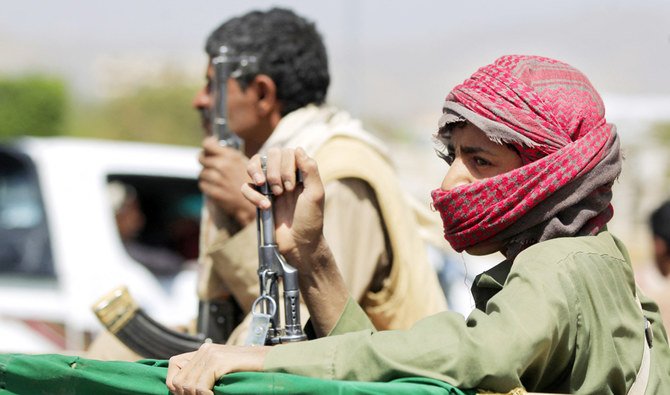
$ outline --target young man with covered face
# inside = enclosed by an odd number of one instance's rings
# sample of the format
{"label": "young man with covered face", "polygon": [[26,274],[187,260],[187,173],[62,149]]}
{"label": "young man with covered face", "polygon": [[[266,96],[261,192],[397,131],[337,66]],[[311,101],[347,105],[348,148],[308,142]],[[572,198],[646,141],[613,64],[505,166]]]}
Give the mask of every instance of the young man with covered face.
{"label": "young man with covered face", "polygon": [[[444,309],[446,304],[434,271],[427,260],[425,247],[416,230],[417,226],[383,146],[377,139],[362,129],[360,123],[344,112],[324,104],[330,80],[325,47],[314,24],[288,10],[275,8],[267,11],[254,11],[225,22],[210,35],[205,45],[210,60],[218,56],[223,45],[230,54],[254,57],[254,66],[226,80],[227,122],[230,130],[244,141],[242,151],[221,145],[214,136],[204,139],[200,161],[202,168],[199,185],[207,198],[201,238],[201,257],[202,271],[198,291],[201,300],[214,302],[231,298],[247,313],[259,293],[256,209],[240,192],[241,185],[252,181],[246,173],[248,157],[259,153],[273,157],[284,149],[301,146],[320,163],[328,197],[325,202],[326,225],[323,232],[329,241],[348,290],[379,329],[406,328],[419,319]],[[209,133],[214,102],[213,90],[214,68],[209,62],[206,73],[207,83],[194,99],[194,105],[203,115],[203,126]],[[246,339],[246,325],[240,325],[230,336],[228,343],[239,344]],[[272,190],[277,192],[289,185],[271,183]]]}
{"label": "young man with covered face", "polygon": [[[432,192],[433,204],[442,217],[445,238],[455,250],[478,254],[500,251],[507,259],[476,278],[472,289],[477,308],[464,320],[454,312],[443,312],[417,322],[410,330],[376,331],[347,291],[322,230],[324,190],[316,162],[300,148],[268,155],[267,180],[288,182],[272,203],[279,220],[292,226],[277,227],[277,240],[281,250],[294,262],[306,280],[301,283],[316,332],[322,339],[272,347],[238,347],[207,344],[197,351],[171,358],[166,381],[171,392],[208,394],[217,379],[228,372],[245,371],[283,372],[329,380],[383,381],[418,376],[441,380],[463,389],[477,389],[500,393],[522,388],[529,391],[594,394],[670,394],[670,348],[656,304],[640,292],[635,283],[630,258],[622,242],[608,231],[606,225],[612,217],[611,188],[621,169],[619,138],[613,125],[606,123],[603,102],[585,75],[561,61],[535,56],[504,56],[479,70],[447,95],[436,137],[440,154],[449,166],[441,186]],[[259,208],[268,208],[271,202],[248,184],[242,188],[245,196]],[[260,157],[253,157],[247,170],[256,185],[266,180],[260,169]],[[304,189],[292,187],[297,166],[304,174]]]}

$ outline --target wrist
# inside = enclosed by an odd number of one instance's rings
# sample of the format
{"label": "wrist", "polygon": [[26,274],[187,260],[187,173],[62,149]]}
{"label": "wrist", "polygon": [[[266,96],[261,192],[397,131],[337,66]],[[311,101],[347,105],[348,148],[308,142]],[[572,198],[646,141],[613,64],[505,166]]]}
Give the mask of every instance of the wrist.
{"label": "wrist", "polygon": [[262,346],[260,347],[248,347],[254,354],[253,361],[251,365],[248,370],[251,371],[263,371],[268,352],[273,348],[269,346]]}
{"label": "wrist", "polygon": [[291,254],[294,259],[302,262],[299,274],[309,280],[313,278],[317,278],[324,275],[329,275],[337,267],[331,250],[324,236],[320,235],[319,237],[309,242],[299,244]]}
{"label": "wrist", "polygon": [[303,245],[298,251],[302,263],[298,271],[300,287],[304,294],[308,297],[319,299],[329,299],[341,297],[346,300],[348,297],[348,291],[331,250],[323,236],[310,245]]}

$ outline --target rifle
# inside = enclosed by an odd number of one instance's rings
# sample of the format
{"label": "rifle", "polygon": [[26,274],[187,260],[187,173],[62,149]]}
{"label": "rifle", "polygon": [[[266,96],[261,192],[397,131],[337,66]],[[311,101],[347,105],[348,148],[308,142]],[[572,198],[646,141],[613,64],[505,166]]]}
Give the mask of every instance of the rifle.
{"label": "rifle", "polygon": [[212,132],[218,138],[221,145],[229,146],[238,150],[242,149],[243,141],[229,129],[227,122],[227,100],[226,92],[228,78],[238,78],[244,75],[254,74],[257,70],[257,59],[254,55],[235,54],[226,46],[219,47],[219,55],[211,59],[211,63],[214,69],[214,77],[213,81],[215,104],[213,107]]}
{"label": "rifle", "polygon": [[[306,340],[306,336],[303,332],[300,320],[300,296],[297,270],[289,264],[279,252],[275,239],[275,230],[273,204],[267,209],[257,208],[257,222],[259,261],[258,273],[260,286],[260,295],[252,306],[252,320],[247,339],[246,344],[253,345],[286,343]],[[279,313],[278,280],[280,276],[283,281],[284,295],[284,329],[280,328]],[[271,201],[274,197],[267,182],[256,188]],[[262,166],[264,173],[266,170],[266,158],[262,157]],[[302,182],[301,173],[297,171],[297,183]],[[255,311],[260,302],[261,311]]]}
{"label": "rifle", "polygon": [[[197,335],[189,335],[175,331],[153,320],[132,298],[124,286],[113,290],[94,304],[93,309],[102,324],[122,341],[127,346],[145,358],[166,359],[174,355],[195,350],[202,344],[206,342],[224,343],[232,331],[243,316],[239,307],[234,300],[211,300],[199,302],[197,326]],[[218,138],[221,145],[241,150],[244,142],[229,129],[227,121],[227,105],[226,100],[227,84],[228,78],[237,78],[257,72],[257,59],[254,55],[235,54],[226,46],[220,46],[219,55],[211,59],[211,64],[214,69],[213,90],[214,101],[212,121],[212,133]]]}
{"label": "rifle", "polygon": [[[257,73],[257,59],[254,55],[236,54],[224,45],[219,48],[219,54],[211,59],[211,64],[214,70],[213,87],[214,104],[212,118],[212,134],[217,136],[220,145],[242,150],[244,141],[228,127],[227,104],[227,82],[229,78],[238,78]],[[200,300],[197,324],[197,331],[212,339],[215,343],[222,343],[229,337],[235,326],[233,322],[238,322],[244,317],[240,315],[241,311],[235,300]]]}

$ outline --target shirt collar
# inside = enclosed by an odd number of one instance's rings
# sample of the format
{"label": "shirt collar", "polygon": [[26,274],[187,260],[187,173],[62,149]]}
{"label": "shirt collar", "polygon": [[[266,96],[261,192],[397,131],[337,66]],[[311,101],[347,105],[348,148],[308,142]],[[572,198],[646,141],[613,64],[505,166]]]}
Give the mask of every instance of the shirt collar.
{"label": "shirt collar", "polygon": [[485,312],[487,301],[502,289],[511,269],[512,264],[512,260],[505,260],[492,268],[476,276],[472,286],[471,290],[475,303],[476,308]]}

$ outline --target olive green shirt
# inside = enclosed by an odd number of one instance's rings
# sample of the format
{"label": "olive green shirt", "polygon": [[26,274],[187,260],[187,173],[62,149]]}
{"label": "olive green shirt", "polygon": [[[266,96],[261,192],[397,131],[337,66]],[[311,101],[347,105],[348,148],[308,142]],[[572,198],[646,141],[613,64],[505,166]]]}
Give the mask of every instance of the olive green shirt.
{"label": "olive green shirt", "polygon": [[636,289],[629,257],[622,243],[605,231],[596,236],[561,238],[538,243],[519,254],[511,265],[507,260],[479,276],[472,287],[477,307],[466,320],[455,312],[443,312],[419,321],[410,330],[376,332],[354,301],[350,301],[329,337],[302,343],[277,346],[268,353],[264,369],[323,378],[368,381],[385,381],[400,377],[421,376],[439,379],[458,387],[504,392],[523,386],[529,391],[600,394],[625,394],[633,383],[640,365],[646,338],[644,332],[645,322],[635,294],[639,295],[645,315],[651,323],[654,337],[651,352],[651,370],[646,394],[670,393],[670,349],[657,306]]}

